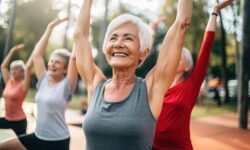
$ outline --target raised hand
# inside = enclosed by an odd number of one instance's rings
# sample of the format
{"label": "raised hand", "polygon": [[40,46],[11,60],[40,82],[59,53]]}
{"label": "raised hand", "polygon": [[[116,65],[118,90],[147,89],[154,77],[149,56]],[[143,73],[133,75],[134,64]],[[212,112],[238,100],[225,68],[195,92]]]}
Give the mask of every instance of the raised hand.
{"label": "raised hand", "polygon": [[222,9],[230,5],[231,5],[234,0],[224,0],[223,2],[216,4],[213,8],[213,12],[218,12]]}
{"label": "raised hand", "polygon": [[152,20],[149,25],[151,25],[149,26],[153,29],[154,33],[158,27],[158,25],[162,22],[166,20],[166,16],[159,16],[156,20]]}
{"label": "raised hand", "polygon": [[12,47],[11,51],[14,52],[16,52],[24,48],[25,46],[25,44],[17,44],[19,45],[14,45],[16,46]]}
{"label": "raised hand", "polygon": [[48,28],[53,28],[59,24],[69,19],[69,17],[65,17],[63,18],[57,18],[52,21],[48,24]]}

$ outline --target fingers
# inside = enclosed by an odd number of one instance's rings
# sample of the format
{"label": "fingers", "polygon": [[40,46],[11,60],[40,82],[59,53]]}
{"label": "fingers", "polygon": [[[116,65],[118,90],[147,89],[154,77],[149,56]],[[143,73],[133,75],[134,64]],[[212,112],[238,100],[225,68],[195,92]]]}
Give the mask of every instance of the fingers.
{"label": "fingers", "polygon": [[225,0],[227,1],[223,1],[221,4],[221,8],[224,8],[232,4],[233,0]]}
{"label": "fingers", "polygon": [[224,0],[223,2],[219,3],[218,4],[214,6],[214,11],[217,12],[226,7],[230,5],[231,5],[234,0]]}
{"label": "fingers", "polygon": [[61,18],[59,16],[59,19],[61,22],[69,20],[69,17],[65,17]]}
{"label": "fingers", "polygon": [[61,18],[59,17],[54,20],[55,24],[58,24],[63,22],[69,20],[69,17],[65,17]]}
{"label": "fingers", "polygon": [[25,47],[25,44],[17,44],[19,45],[16,45],[11,49],[15,51],[18,50],[19,50]]}
{"label": "fingers", "polygon": [[25,44],[20,44],[15,46],[17,47],[15,48],[20,49],[25,47]]}
{"label": "fingers", "polygon": [[48,27],[54,28],[54,27],[63,22],[68,20],[69,18],[70,17],[59,18],[59,17],[55,19],[48,24]]}

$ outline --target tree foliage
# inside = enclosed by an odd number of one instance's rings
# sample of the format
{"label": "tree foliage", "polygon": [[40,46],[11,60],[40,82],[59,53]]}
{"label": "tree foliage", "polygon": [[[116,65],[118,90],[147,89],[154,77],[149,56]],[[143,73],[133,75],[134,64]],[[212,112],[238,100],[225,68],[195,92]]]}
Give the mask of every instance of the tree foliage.
{"label": "tree foliage", "polygon": [[[12,46],[17,45],[15,44],[23,43],[26,45],[25,50],[25,52],[19,53],[15,56],[21,59],[27,60],[33,48],[45,29],[49,21],[50,21],[57,16],[58,10],[52,8],[52,1],[50,0],[45,0],[41,1],[39,0],[35,0],[29,1],[19,0],[17,4],[16,16],[15,21],[13,33]],[[5,46],[1,44],[6,38],[5,34],[1,34],[0,43],[0,47],[2,50]],[[4,31],[2,32],[6,32],[6,28],[2,27],[0,32]],[[8,16],[10,12],[6,12],[7,13],[2,15],[7,16]]]}

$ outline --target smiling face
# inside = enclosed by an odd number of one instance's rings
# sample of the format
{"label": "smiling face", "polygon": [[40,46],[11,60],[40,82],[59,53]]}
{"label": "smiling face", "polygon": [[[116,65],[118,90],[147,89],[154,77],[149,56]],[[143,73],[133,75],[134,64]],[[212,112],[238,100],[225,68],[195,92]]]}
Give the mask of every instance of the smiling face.
{"label": "smiling face", "polygon": [[24,75],[24,71],[22,67],[17,65],[10,68],[10,70],[11,76],[16,80],[22,79]]}
{"label": "smiling face", "polygon": [[106,57],[109,64],[113,67],[124,67],[137,66],[141,58],[139,51],[140,47],[140,43],[138,35],[138,30],[137,26],[131,23],[125,23],[116,28],[111,34],[108,40],[106,47]]}
{"label": "smiling face", "polygon": [[52,77],[57,78],[59,77],[60,78],[64,77],[67,72],[67,70],[66,63],[64,58],[58,55],[55,54],[51,56],[48,63],[48,75]]}
{"label": "smiling face", "polygon": [[24,77],[25,65],[23,61],[21,60],[15,60],[11,62],[10,67],[10,75],[16,80],[22,80]]}

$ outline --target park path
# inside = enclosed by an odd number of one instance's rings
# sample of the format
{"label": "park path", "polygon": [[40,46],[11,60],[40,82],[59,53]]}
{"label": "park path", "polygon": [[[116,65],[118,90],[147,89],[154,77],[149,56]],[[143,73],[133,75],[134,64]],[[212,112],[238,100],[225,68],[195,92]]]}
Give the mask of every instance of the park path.
{"label": "park path", "polygon": [[[198,119],[192,120],[191,123],[191,135],[192,141],[194,148],[194,150],[250,150],[250,127],[248,127],[248,130],[239,129],[238,126],[238,115],[235,113],[227,113],[221,115],[205,117]],[[248,125],[250,122],[250,112],[248,115]]]}

